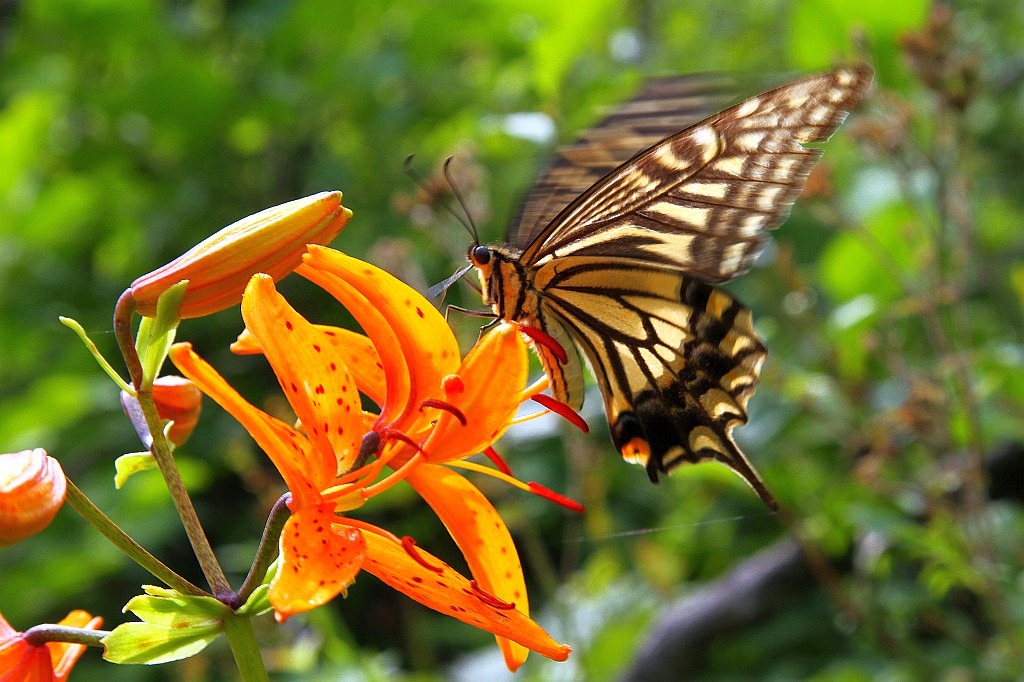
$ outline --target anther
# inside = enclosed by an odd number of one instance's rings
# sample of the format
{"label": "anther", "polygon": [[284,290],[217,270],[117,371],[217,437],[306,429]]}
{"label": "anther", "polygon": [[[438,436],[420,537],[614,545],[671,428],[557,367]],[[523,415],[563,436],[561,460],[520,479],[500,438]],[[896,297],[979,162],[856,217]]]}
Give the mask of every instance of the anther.
{"label": "anther", "polygon": [[534,394],[531,399],[552,412],[564,418],[585,433],[589,432],[589,427],[581,415],[574,410],[568,405],[546,394]]}
{"label": "anther", "polygon": [[421,413],[424,408],[433,408],[445,411],[451,414],[465,427],[468,423],[465,414],[458,408],[447,402],[435,399],[427,399],[421,402],[420,409]]}
{"label": "anther", "polygon": [[515,609],[515,602],[506,602],[480,588],[476,580],[471,580],[470,585],[475,595],[479,599],[486,604],[494,608],[501,610],[510,610]]}
{"label": "anther", "polygon": [[402,536],[401,543],[403,548],[409,556],[426,569],[439,574],[443,573],[444,568],[433,565],[427,561],[423,557],[416,548],[415,540],[410,536]]}
{"label": "anther", "polygon": [[578,502],[560,494],[540,484],[531,481],[527,483],[528,486],[533,493],[558,504],[572,511],[583,513],[585,510],[584,505]]}
{"label": "anther", "polygon": [[511,476],[512,472],[510,467],[496,450],[492,446],[488,446],[483,452],[491,461],[503,474]]}
{"label": "anther", "polygon": [[564,347],[553,337],[539,328],[522,325],[520,325],[519,329],[537,343],[551,351],[562,364],[568,363],[568,356]]}

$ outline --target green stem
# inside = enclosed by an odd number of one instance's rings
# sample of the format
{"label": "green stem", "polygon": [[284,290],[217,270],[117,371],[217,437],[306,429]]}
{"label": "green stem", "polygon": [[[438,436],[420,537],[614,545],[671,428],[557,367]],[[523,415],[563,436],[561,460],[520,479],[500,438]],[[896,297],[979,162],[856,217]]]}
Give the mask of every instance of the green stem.
{"label": "green stem", "polygon": [[204,591],[179,575],[150,553],[122,530],[91,501],[69,478],[67,482],[66,501],[88,522],[125,554],[166,585],[185,594],[209,596]]}
{"label": "green stem", "polygon": [[101,640],[110,634],[110,631],[76,628],[51,624],[43,624],[32,627],[24,633],[26,641],[33,646],[41,646],[49,642],[63,642],[98,647],[103,647]]}
{"label": "green stem", "polygon": [[147,425],[153,440],[151,451],[159,467],[197,559],[210,586],[217,597],[231,595],[232,591],[225,575],[217,560],[186,489],[163,431],[161,420],[150,390],[138,390],[137,398],[146,418]]}
{"label": "green stem", "polygon": [[250,618],[231,615],[224,619],[225,632],[234,658],[240,674],[240,679],[246,682],[269,682],[269,680],[259,647],[253,631]]}
{"label": "green stem", "polygon": [[230,604],[234,608],[238,608],[247,601],[251,594],[262,582],[270,566],[276,557],[278,551],[279,539],[290,512],[286,504],[292,499],[289,492],[279,498],[273,507],[268,518],[263,535],[251,568],[236,598],[236,603]]}
{"label": "green stem", "polygon": [[74,331],[84,343],[97,362],[103,370],[118,386],[122,390],[129,393],[133,393],[133,390],[123,379],[102,355],[94,343],[88,336],[84,329],[76,320],[62,316],[57,317],[60,322]]}
{"label": "green stem", "polygon": [[143,370],[131,332],[131,321],[132,315],[136,308],[136,303],[130,288],[120,296],[115,307],[114,322],[114,330],[116,339],[134,385],[137,389],[142,385],[143,377]]}

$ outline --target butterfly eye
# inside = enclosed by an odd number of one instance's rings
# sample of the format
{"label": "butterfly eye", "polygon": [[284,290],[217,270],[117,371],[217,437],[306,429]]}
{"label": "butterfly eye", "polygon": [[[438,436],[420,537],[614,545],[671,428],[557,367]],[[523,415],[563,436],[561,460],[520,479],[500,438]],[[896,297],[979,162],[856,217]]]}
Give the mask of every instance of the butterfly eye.
{"label": "butterfly eye", "polygon": [[485,246],[476,246],[471,250],[470,255],[471,259],[475,265],[484,265],[488,264],[491,258],[491,251],[489,247]]}

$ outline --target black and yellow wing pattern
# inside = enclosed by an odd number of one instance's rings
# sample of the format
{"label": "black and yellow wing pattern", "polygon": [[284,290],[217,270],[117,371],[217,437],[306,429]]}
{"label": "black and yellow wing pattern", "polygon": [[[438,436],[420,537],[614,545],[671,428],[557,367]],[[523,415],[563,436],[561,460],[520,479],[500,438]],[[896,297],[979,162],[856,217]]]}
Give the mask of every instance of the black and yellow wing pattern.
{"label": "black and yellow wing pattern", "polygon": [[[644,466],[653,481],[682,463],[716,459],[736,470],[773,509],[776,502],[733,440],[732,429],[747,421],[746,404],[754,392],[766,351],[753,330],[750,311],[714,285],[746,272],[765,246],[768,231],[783,223],[822,150],[803,145],[827,140],[867,90],[873,75],[867,66],[850,66],[788,84],[750,98],[665,136],[664,123],[681,121],[685,107],[642,107],[642,95],[601,130],[617,131],[614,139],[658,140],[621,163],[621,144],[604,148],[594,132],[564,153],[527,200],[506,246],[472,246],[468,256],[479,271],[484,298],[500,317],[542,330],[564,345],[571,338],[589,361],[601,389],[614,443],[626,459]],[[576,407],[582,402],[582,385],[579,358],[567,347],[568,359],[537,346],[555,398]],[[595,176],[595,168],[606,173],[577,195],[578,184]],[[684,103],[666,85],[664,100]]]}

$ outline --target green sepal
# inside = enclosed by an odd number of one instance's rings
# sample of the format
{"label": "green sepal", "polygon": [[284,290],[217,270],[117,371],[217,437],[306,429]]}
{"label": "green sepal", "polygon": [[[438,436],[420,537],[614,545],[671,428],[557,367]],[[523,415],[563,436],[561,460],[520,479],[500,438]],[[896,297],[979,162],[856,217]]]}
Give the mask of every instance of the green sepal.
{"label": "green sepal", "polygon": [[135,453],[129,453],[119,456],[115,461],[115,488],[120,490],[130,477],[140,472],[159,467],[151,452],[137,452]]}
{"label": "green sepal", "polygon": [[231,617],[231,611],[226,605],[210,596],[187,596],[172,589],[153,586],[143,586],[146,594],[133,597],[122,610],[135,614],[142,621],[125,623],[115,628],[102,642],[106,649],[103,657],[110,662],[122,664],[158,664],[187,658],[201,651],[224,631],[224,619]]}
{"label": "green sepal", "polygon": [[271,611],[273,607],[269,601],[269,584],[262,584],[254,590],[245,603],[235,612],[237,616],[257,616],[262,615]]}
{"label": "green sepal", "polygon": [[188,280],[182,280],[162,293],[158,299],[156,316],[152,318],[143,317],[139,327],[136,343],[136,347],[143,369],[143,388],[148,389],[159,374],[160,370],[174,340],[177,327],[180,321],[178,313],[188,285]]}

